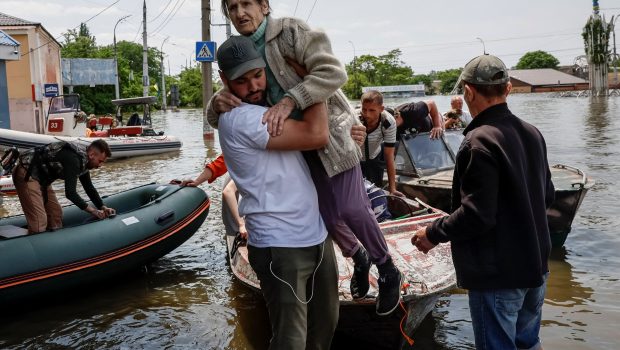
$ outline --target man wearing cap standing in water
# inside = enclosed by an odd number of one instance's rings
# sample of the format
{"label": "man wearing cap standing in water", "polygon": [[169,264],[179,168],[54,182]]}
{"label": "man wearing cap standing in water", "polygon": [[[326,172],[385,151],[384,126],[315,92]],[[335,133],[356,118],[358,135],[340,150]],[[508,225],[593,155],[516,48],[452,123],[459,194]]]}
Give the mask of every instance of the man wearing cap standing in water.
{"label": "man wearing cap standing in water", "polygon": [[538,129],[513,115],[505,102],[511,89],[510,77],[503,62],[495,56],[483,55],[472,59],[465,67],[460,78],[465,100],[474,119],[464,131],[465,137],[457,155],[452,188],[452,214],[436,221],[431,225],[416,232],[411,243],[425,253],[439,243],[450,241],[458,286],[468,290],[470,310],[477,349],[541,349],[539,333],[548,269],[547,262],[551,246],[546,211],[554,199],[554,189],[548,164],[545,140]]}

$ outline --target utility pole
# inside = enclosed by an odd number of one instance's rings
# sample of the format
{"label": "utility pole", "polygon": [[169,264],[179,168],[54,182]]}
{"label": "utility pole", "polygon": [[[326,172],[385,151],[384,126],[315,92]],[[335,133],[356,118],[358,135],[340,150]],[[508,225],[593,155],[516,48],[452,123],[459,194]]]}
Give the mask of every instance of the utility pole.
{"label": "utility pole", "polygon": [[618,90],[618,74],[617,70],[618,58],[616,50],[615,26],[615,24],[616,20],[617,21],[619,15],[613,16],[611,21],[612,25],[613,40],[614,44],[613,50],[614,50],[612,61],[612,62],[614,66],[614,88]]}
{"label": "utility pole", "polygon": [[231,37],[232,35],[230,19],[228,18],[226,18],[226,23],[222,24],[212,24],[212,26],[225,26],[226,28],[226,35],[227,39]]}
{"label": "utility pole", "polygon": [[161,60],[161,75],[162,95],[162,110],[166,111],[166,96],[165,77],[164,61],[163,50],[163,46],[165,43],[169,38],[168,36],[162,43],[160,50]]}
{"label": "utility pole", "polygon": [[146,0],[144,0],[143,5],[143,96],[149,96],[149,89],[148,56],[147,33]]}
{"label": "utility pole", "polygon": [[357,71],[356,58],[356,52],[355,47],[352,41],[349,40],[348,42],[352,45],[354,55],[353,60],[353,70],[354,88],[355,92],[354,97],[356,97],[357,99],[358,87]]}
{"label": "utility pole", "polygon": [[126,15],[118,20],[115,25],[113,33],[114,53],[115,75],[115,98],[118,99],[120,98],[120,87],[118,71],[117,52],[116,37],[115,33],[117,25],[122,21],[127,18],[131,16],[132,15]]}
{"label": "utility pole", "polygon": [[[212,95],[213,88],[212,83],[212,69],[211,62],[202,62],[202,71],[203,93],[203,116],[206,116],[206,106]],[[210,4],[210,0],[201,0],[202,29],[202,41],[211,41],[210,30],[211,23],[210,16],[211,9]]]}

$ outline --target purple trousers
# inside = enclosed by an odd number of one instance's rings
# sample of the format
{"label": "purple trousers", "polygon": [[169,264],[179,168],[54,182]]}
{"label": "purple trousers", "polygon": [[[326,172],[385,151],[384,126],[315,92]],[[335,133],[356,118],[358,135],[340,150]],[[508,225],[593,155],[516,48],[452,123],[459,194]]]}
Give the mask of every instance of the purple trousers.
{"label": "purple trousers", "polygon": [[377,222],[364,186],[361,168],[359,164],[352,168],[330,178],[327,174],[319,157],[317,151],[302,152],[307,163],[318,194],[320,212],[329,234],[339,247],[346,258],[354,255],[360,247],[360,243],[366,248],[373,263],[377,264],[383,264],[389,256],[388,247]]}

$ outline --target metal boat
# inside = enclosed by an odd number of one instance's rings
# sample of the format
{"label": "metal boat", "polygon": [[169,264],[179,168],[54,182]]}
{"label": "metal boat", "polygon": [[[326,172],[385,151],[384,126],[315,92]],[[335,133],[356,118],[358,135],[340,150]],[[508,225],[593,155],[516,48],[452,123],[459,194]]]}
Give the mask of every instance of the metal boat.
{"label": "metal boat", "polygon": [[[380,224],[394,262],[405,275],[405,282],[403,286],[403,307],[389,316],[377,316],[375,310],[375,297],[377,293],[377,282],[378,274],[375,266],[371,267],[370,278],[371,289],[367,298],[360,300],[353,300],[350,294],[350,280],[353,270],[352,259],[343,257],[337,245],[334,244],[339,272],[340,316],[337,331],[359,339],[363,339],[369,344],[376,343],[385,347],[386,342],[405,338],[398,336],[401,328],[405,335],[410,336],[424,318],[434,307],[437,300],[442,294],[456,288],[456,275],[452,262],[450,244],[441,244],[427,254],[423,254],[412,245],[410,240],[414,232],[446,214],[419,201],[400,199],[388,196],[388,206],[394,220],[386,221]],[[222,205],[222,216],[225,228],[229,262],[232,273],[242,283],[255,291],[260,291],[259,280],[249,264],[247,247],[239,242],[237,227],[226,205]]]}
{"label": "metal boat", "polygon": [[[405,134],[398,143],[398,148],[396,157],[397,189],[410,198],[418,198],[423,201],[446,212],[451,212],[451,191],[456,155],[464,136],[461,130],[447,130],[440,139],[430,139],[429,133]],[[571,229],[573,220],[587,192],[594,184],[594,180],[586,176],[584,172],[577,168],[562,164],[557,164],[550,167],[552,178],[555,188],[555,200],[547,211],[548,220],[553,248],[563,246]]]}

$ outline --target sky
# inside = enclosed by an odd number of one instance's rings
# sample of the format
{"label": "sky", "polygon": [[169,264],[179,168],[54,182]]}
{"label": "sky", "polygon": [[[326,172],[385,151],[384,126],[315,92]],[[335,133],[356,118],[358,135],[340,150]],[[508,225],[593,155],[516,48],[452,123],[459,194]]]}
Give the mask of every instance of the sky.
{"label": "sky", "polygon": [[[293,16],[306,20],[311,27],[324,30],[330,38],[335,55],[344,63],[350,63],[355,55],[383,55],[394,49],[402,50],[401,60],[417,74],[462,67],[472,58],[486,51],[499,57],[510,67],[515,66],[521,56],[529,51],[542,50],[550,53],[559,59],[561,65],[572,65],[577,57],[584,54],[581,31],[592,11],[592,0],[477,0],[473,1],[451,0],[417,1],[412,0],[271,0],[272,15],[276,17]],[[85,22],[99,45],[112,44],[115,23],[124,16],[132,15],[116,27],[117,41],[126,40],[142,44],[142,0],[0,0],[0,12],[41,24],[62,43],[62,33]],[[177,75],[186,65],[194,62],[195,41],[201,41],[201,0],[147,0],[147,18],[148,46],[164,50],[166,70]],[[614,16],[620,14],[620,0],[599,0],[601,11],[608,21]],[[218,0],[213,0],[211,21],[215,24],[225,24]],[[211,40],[221,44],[226,38],[225,26],[212,26]]]}

